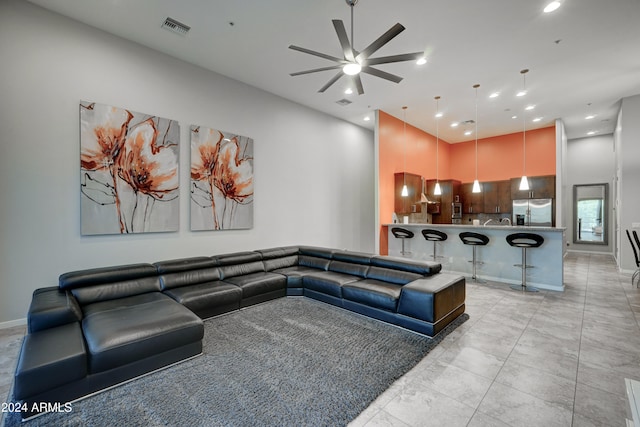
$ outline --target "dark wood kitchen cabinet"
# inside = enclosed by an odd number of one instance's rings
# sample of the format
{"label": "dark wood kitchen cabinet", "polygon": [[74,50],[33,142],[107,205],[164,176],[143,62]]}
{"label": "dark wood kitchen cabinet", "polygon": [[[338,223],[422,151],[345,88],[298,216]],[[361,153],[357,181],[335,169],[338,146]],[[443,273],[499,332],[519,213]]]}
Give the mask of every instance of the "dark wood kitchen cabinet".
{"label": "dark wood kitchen cabinet", "polygon": [[538,176],[528,177],[528,179],[530,190],[519,190],[521,177],[511,179],[511,196],[513,200],[520,199],[530,199],[551,198],[555,198],[555,175],[550,175],[546,176]]}
{"label": "dark wood kitchen cabinet", "polygon": [[511,182],[510,180],[505,180],[503,181],[495,181],[482,183],[483,195],[483,212],[488,214],[493,213],[509,213],[512,211]]}
{"label": "dark wood kitchen cabinet", "polygon": [[433,200],[439,203],[439,213],[432,213],[432,223],[437,224],[451,224],[452,220],[452,203],[460,193],[460,181],[454,180],[439,180],[442,194],[438,196],[434,194],[436,179],[430,179],[426,181],[426,193],[429,200]]}
{"label": "dark wood kitchen cabinet", "polygon": [[[419,175],[401,172],[394,174],[395,185],[394,186],[394,212],[399,215],[401,214],[406,215],[413,213],[419,213],[423,210],[420,203],[420,199],[422,188],[422,177]],[[402,187],[406,183],[408,190],[408,196],[405,197],[401,196]]]}
{"label": "dark wood kitchen cabinet", "polygon": [[465,183],[460,185],[460,190],[463,214],[475,214],[484,212],[484,204],[483,183],[480,183],[481,192],[477,193],[472,193],[473,183]]}

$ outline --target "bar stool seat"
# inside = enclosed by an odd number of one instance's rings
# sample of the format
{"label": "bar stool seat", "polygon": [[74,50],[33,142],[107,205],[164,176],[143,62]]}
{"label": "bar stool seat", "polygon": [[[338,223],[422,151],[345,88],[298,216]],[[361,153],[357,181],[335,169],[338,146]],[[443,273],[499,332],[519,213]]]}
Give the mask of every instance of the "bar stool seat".
{"label": "bar stool seat", "polygon": [[522,264],[515,264],[513,265],[522,269],[522,285],[512,285],[511,288],[515,290],[521,290],[524,292],[538,292],[537,288],[526,285],[526,270],[535,267],[531,265],[527,265],[526,256],[527,249],[540,247],[544,242],[544,238],[540,235],[533,233],[520,232],[522,233],[514,233],[506,236],[506,240],[509,245],[513,247],[518,247],[522,249]]}
{"label": "bar stool seat", "polygon": [[432,256],[435,262],[437,258],[443,258],[443,256],[436,256],[436,246],[437,242],[441,242],[447,240],[448,237],[447,234],[441,231],[433,229],[422,229],[421,232],[424,238],[428,241],[433,241],[433,254]]}
{"label": "bar stool seat", "polygon": [[402,245],[401,254],[404,255],[412,253],[408,251],[405,251],[405,241],[406,239],[410,239],[414,237],[414,233],[411,231],[407,229],[399,227],[392,227],[391,231],[395,238],[401,239]]}
{"label": "bar stool seat", "polygon": [[477,264],[484,264],[483,262],[477,261],[476,254],[476,248],[479,246],[484,246],[488,244],[490,240],[488,236],[479,233],[473,232],[461,232],[459,236],[464,245],[471,245],[473,249],[473,256],[472,260],[473,270],[472,279],[477,282],[481,282],[477,279],[476,269]]}

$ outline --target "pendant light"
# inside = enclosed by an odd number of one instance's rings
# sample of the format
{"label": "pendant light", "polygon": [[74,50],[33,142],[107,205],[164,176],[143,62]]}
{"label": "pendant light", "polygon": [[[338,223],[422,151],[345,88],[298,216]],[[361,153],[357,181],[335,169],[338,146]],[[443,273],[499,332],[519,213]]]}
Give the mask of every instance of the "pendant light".
{"label": "pendant light", "polygon": [[[519,190],[523,191],[527,191],[530,189],[527,176],[526,175],[526,108],[523,108],[523,174],[520,181]],[[524,69],[520,71],[523,77],[523,92],[526,93],[526,73],[530,70]]]}
{"label": "pendant light", "polygon": [[475,178],[472,189],[472,193],[481,193],[480,185],[478,179],[478,133],[477,129],[478,113],[477,92],[480,85],[476,83],[473,87],[475,90]]}
{"label": "pendant light", "polygon": [[436,106],[436,116],[435,114],[436,120],[436,182],[434,192],[435,195],[441,195],[442,191],[439,182],[439,123],[439,119],[441,115],[439,111],[439,102],[440,96],[435,96]]}
{"label": "pendant light", "polygon": [[406,183],[406,163],[407,151],[406,128],[406,112],[407,106],[403,106],[403,129],[404,151],[404,161],[403,182],[403,186],[401,192],[401,197],[408,197],[408,189]]}

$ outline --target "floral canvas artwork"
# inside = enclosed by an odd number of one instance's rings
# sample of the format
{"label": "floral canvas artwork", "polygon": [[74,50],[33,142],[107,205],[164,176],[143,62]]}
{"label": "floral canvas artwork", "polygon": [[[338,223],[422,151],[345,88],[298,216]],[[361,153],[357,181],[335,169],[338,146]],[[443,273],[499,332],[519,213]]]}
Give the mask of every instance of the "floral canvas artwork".
{"label": "floral canvas artwork", "polygon": [[178,231],[179,226],[179,149],[180,129],[177,121],[97,103],[80,102],[81,186],[81,231],[83,235],[138,233]]}
{"label": "floral canvas artwork", "polygon": [[200,230],[248,229],[253,227],[253,202],[254,186],[253,163],[253,139],[201,126],[191,126],[191,230]]}

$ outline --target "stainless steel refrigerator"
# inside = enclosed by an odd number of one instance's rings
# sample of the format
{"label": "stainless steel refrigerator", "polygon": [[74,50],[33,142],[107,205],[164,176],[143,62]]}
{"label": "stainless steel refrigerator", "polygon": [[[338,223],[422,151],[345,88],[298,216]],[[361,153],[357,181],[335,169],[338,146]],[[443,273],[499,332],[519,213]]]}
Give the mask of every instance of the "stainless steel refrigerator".
{"label": "stainless steel refrigerator", "polygon": [[512,219],[512,225],[538,226],[544,226],[551,227],[553,219],[553,199],[529,199],[513,200]]}

